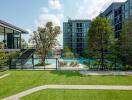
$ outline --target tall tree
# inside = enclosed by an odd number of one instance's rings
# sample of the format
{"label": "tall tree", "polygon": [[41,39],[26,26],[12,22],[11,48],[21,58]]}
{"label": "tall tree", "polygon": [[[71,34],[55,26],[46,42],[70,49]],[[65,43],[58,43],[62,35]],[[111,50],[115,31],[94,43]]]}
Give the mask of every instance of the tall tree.
{"label": "tall tree", "polygon": [[21,48],[24,49],[28,47],[28,44],[22,37],[21,42]]}
{"label": "tall tree", "polygon": [[118,53],[118,57],[121,58],[122,62],[125,64],[132,65],[132,19],[130,19],[124,23],[123,26],[122,32],[118,42],[118,50],[117,48]]}
{"label": "tall tree", "polygon": [[63,51],[64,57],[69,58],[74,58],[75,57],[74,54],[70,48],[66,47],[64,47]]}
{"label": "tall tree", "polygon": [[47,22],[45,26],[43,27],[38,27],[38,30],[34,32],[33,31],[33,35],[31,39],[32,43],[34,43],[36,48],[37,53],[40,55],[41,59],[41,64],[45,65],[45,60],[48,54],[51,50],[52,49],[55,47],[58,42],[56,38],[57,38],[58,34],[60,34],[60,27],[58,26],[53,26],[53,23],[51,22]]}
{"label": "tall tree", "polygon": [[91,24],[88,34],[88,43],[89,53],[92,57],[96,57],[101,59],[102,70],[104,67],[104,62],[105,54],[109,52],[110,44],[113,42],[111,41],[114,37],[113,29],[109,20],[105,18],[99,17],[98,17],[94,19]]}

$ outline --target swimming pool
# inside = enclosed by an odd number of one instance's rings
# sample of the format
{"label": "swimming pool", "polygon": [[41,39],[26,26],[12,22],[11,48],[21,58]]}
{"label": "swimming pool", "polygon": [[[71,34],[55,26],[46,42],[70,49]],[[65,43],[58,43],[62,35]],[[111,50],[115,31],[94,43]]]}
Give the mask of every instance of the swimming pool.
{"label": "swimming pool", "polygon": [[73,62],[77,62],[81,64],[83,64],[85,62],[93,61],[93,59],[89,59],[79,58],[68,59],[64,58],[63,59],[59,59],[59,61],[70,62],[68,63]]}
{"label": "swimming pool", "polygon": [[[83,64],[85,62],[93,61],[93,59],[89,59],[79,58],[73,58],[71,59],[61,58],[57,60],[60,62],[66,62],[70,63],[73,62],[77,62],[81,64]],[[46,63],[52,64],[56,64],[56,59],[46,59]],[[34,59],[34,64],[39,64],[41,61],[41,59]],[[32,64],[32,59],[29,59],[26,64]]]}

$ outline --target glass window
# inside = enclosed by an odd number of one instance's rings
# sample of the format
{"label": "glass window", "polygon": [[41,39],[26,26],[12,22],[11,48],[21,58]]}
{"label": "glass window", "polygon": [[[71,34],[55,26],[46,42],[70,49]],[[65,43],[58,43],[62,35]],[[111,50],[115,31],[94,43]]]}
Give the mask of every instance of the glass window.
{"label": "glass window", "polygon": [[16,31],[14,31],[14,49],[19,49],[20,47],[20,33]]}
{"label": "glass window", "polygon": [[125,14],[125,19],[128,19],[129,15],[128,11],[126,11]]}
{"label": "glass window", "polygon": [[4,42],[4,27],[0,26],[0,42]]}
{"label": "glass window", "polygon": [[130,9],[130,14],[132,17],[132,9]]}
{"label": "glass window", "polygon": [[125,11],[129,9],[129,3],[127,1],[125,4]]}
{"label": "glass window", "polygon": [[130,5],[132,8],[132,0],[130,0]]}
{"label": "glass window", "polygon": [[13,49],[13,30],[6,28],[5,31],[5,42],[6,48],[11,49]]}
{"label": "glass window", "polygon": [[107,18],[111,20],[113,19],[113,17],[112,13],[111,13],[107,15]]}
{"label": "glass window", "polygon": [[77,37],[82,37],[84,35],[81,33],[77,33]]}
{"label": "glass window", "polygon": [[77,22],[76,27],[80,27],[79,28],[83,26],[82,23],[78,23]]}

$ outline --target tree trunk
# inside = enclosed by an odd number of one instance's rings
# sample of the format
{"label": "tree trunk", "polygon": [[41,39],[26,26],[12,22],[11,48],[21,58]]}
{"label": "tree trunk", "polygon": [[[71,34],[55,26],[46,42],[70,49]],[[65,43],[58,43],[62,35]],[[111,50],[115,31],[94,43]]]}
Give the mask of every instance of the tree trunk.
{"label": "tree trunk", "polygon": [[101,70],[104,70],[104,48],[103,45],[104,47],[103,42],[103,32],[101,32]]}
{"label": "tree trunk", "polygon": [[101,70],[105,69],[104,68],[104,51],[102,46],[101,51]]}

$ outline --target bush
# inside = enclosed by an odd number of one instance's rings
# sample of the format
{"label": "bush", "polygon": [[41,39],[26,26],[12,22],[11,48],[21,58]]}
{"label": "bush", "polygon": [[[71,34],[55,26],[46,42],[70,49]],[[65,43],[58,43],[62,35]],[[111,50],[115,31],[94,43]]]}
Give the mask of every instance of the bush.
{"label": "bush", "polygon": [[128,65],[127,65],[122,69],[125,70],[132,70],[132,66]]}
{"label": "bush", "polygon": [[40,63],[35,65],[36,66],[42,66],[51,65],[47,63],[45,64]]}
{"label": "bush", "polygon": [[67,58],[74,58],[74,54],[71,52],[66,52],[65,54],[64,52],[64,57]]}
{"label": "bush", "polygon": [[10,59],[12,59],[18,57],[19,57],[19,52],[0,52],[0,70],[5,69],[6,66],[6,69],[9,65]]}

